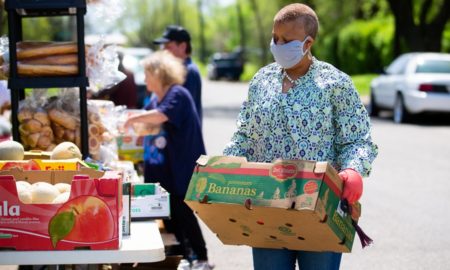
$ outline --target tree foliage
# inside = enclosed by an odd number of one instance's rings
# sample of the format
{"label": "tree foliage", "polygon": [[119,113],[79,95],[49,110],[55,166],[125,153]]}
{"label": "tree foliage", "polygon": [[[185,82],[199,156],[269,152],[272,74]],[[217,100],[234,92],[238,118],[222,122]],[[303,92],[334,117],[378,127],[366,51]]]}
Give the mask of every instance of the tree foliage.
{"label": "tree foliage", "polygon": [[[313,51],[316,57],[329,62],[350,73],[372,72],[380,69],[399,53],[418,50],[429,51],[450,51],[450,0],[349,0],[345,1],[313,0],[306,0],[301,2],[311,6],[317,12],[320,22],[320,28]],[[238,48],[245,49],[246,59],[254,64],[261,66],[273,60],[269,50],[273,17],[280,8],[288,4],[299,2],[292,0],[229,0],[225,6],[221,0],[122,0],[126,10],[124,15],[110,26],[102,22],[86,25],[86,33],[117,32],[124,34],[128,37],[128,46],[158,48],[151,42],[163,33],[165,27],[170,24],[181,24],[191,32],[194,56],[205,62],[209,56],[216,52],[229,52]],[[70,21],[53,18],[34,18],[24,23],[24,35],[27,39],[40,40],[63,40],[70,39]],[[6,14],[2,8],[0,15],[0,34],[7,34]]]}
{"label": "tree foliage", "polygon": [[387,0],[390,6],[395,19],[394,54],[399,54],[406,51],[441,51],[443,33],[446,25],[450,18],[450,0],[391,0]]}

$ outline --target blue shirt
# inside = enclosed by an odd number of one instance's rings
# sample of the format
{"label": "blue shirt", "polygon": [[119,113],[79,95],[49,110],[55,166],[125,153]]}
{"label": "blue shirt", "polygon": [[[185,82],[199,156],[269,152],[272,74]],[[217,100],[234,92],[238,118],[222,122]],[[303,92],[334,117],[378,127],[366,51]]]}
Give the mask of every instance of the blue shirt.
{"label": "blue shirt", "polygon": [[271,162],[277,159],[296,159],[320,161],[328,161],[338,170],[349,168],[355,169],[364,176],[368,175],[371,169],[371,164],[377,155],[377,146],[372,142],[370,132],[371,128],[368,115],[349,76],[329,64],[313,58],[313,62],[306,74],[296,80],[294,86],[285,93],[282,93],[283,70],[276,62],[259,70],[250,83],[248,97],[241,109],[237,122],[238,128],[231,140],[224,150],[224,155],[243,156],[254,162]]}
{"label": "blue shirt", "polygon": [[193,100],[187,89],[179,85],[175,85],[170,88],[164,98],[158,103],[157,99],[153,98],[145,108],[149,110],[154,108],[168,117],[168,121],[162,124],[161,132],[156,135],[146,136],[144,140],[144,174],[146,182],[160,182],[163,187],[172,194],[177,196],[184,197],[196,164],[196,161],[201,155],[206,153],[203,140],[200,124]]}
{"label": "blue shirt", "polygon": [[198,68],[193,62],[190,58],[186,58],[184,64],[187,70],[186,79],[184,84],[182,85],[187,89],[188,89],[193,99],[198,116],[199,116],[200,124],[202,123],[202,113],[201,90],[202,86],[201,77]]}

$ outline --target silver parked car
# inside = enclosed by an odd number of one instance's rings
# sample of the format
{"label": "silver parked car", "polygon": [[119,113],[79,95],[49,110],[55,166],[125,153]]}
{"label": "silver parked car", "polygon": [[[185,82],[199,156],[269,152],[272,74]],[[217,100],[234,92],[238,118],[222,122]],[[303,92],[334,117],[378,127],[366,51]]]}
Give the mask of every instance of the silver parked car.
{"label": "silver parked car", "polygon": [[377,116],[380,110],[384,109],[393,110],[393,119],[395,123],[402,123],[408,120],[415,114],[426,112],[450,112],[450,54],[440,53],[408,53],[401,55],[392,62],[385,71],[385,73],[372,80],[371,85],[371,93],[368,110],[371,116]]}

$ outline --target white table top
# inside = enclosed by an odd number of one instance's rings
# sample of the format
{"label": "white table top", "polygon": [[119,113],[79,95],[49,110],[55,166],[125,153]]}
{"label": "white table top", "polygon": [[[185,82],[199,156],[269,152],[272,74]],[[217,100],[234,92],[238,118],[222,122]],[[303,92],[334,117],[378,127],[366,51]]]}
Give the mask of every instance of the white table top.
{"label": "white table top", "polygon": [[158,226],[155,221],[133,221],[131,224],[131,235],[127,236],[123,236],[120,250],[82,250],[60,251],[0,251],[0,265],[37,265],[68,264],[86,264],[119,263],[152,262],[161,261],[165,259],[165,254],[164,245],[160,235]]}

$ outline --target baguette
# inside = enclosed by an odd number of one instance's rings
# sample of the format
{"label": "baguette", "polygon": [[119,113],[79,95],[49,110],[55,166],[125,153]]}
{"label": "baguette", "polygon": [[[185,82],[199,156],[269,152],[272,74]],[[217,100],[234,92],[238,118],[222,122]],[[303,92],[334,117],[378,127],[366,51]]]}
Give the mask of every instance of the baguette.
{"label": "baguette", "polygon": [[78,58],[77,54],[64,54],[60,55],[57,55],[47,56],[39,58],[35,58],[25,59],[19,62],[19,66],[20,64],[33,65],[77,65],[78,62]]}
{"label": "baguette", "polygon": [[37,65],[19,64],[18,67],[18,74],[24,76],[55,76],[74,75],[78,74],[78,69],[77,65]]}
{"label": "baguette", "polygon": [[77,53],[78,50],[76,42],[63,42],[55,43],[57,42],[47,43],[35,42],[27,43],[23,42],[17,46],[17,59],[20,60],[31,58],[47,56],[63,54]]}
{"label": "baguette", "polygon": [[47,41],[20,41],[16,43],[16,46],[17,50],[30,49],[37,48],[50,45],[55,42]]}

